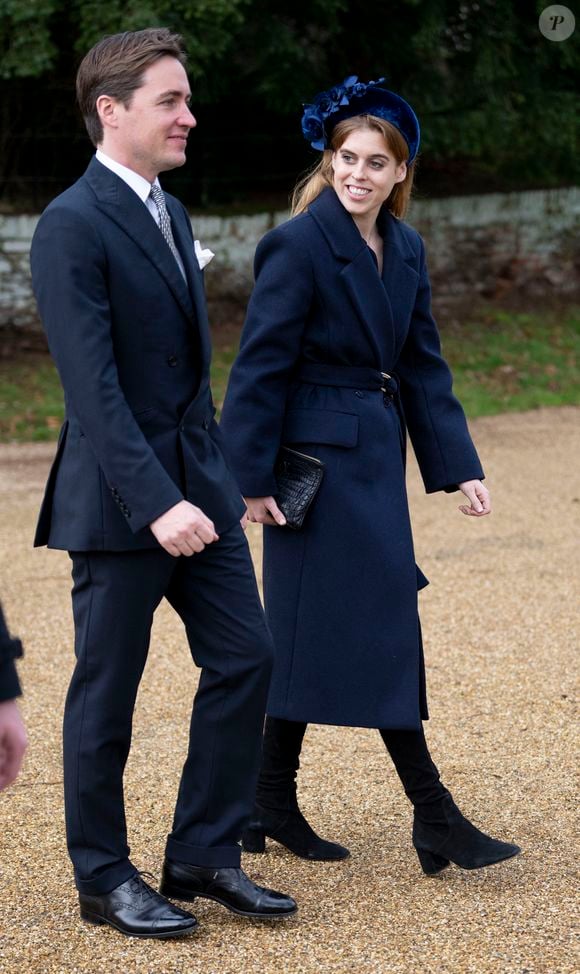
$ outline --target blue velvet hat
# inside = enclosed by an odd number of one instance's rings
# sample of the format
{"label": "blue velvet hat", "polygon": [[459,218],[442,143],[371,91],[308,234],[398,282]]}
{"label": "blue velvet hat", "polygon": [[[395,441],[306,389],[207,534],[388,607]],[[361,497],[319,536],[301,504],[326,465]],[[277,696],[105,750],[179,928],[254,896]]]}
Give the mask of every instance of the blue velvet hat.
{"label": "blue velvet hat", "polygon": [[364,114],[372,115],[388,121],[397,128],[407,143],[409,150],[408,164],[414,161],[420,144],[420,129],[418,119],[410,105],[398,95],[379,86],[384,78],[366,84],[359,82],[357,76],[350,76],[341,84],[318,94],[311,104],[304,105],[304,113],[302,117],[302,133],[313,148],[320,150],[328,148],[332,131],[337,123],[348,118]]}

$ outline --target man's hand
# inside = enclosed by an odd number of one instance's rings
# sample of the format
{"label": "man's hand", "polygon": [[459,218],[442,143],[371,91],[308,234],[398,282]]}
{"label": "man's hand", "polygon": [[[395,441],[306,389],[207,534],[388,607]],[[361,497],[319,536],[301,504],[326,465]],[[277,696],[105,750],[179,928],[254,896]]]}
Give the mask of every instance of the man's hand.
{"label": "man's hand", "polygon": [[268,497],[244,498],[247,508],[248,518],[250,522],[272,525],[282,526],[286,524],[286,519],[272,496],[266,496]]}
{"label": "man's hand", "polygon": [[161,546],[170,554],[175,557],[182,555],[189,556],[203,551],[206,546],[219,539],[212,521],[199,508],[183,499],[150,524],[150,529]]}
{"label": "man's hand", "polygon": [[0,791],[9,786],[16,778],[20,770],[27,745],[27,737],[24,725],[18,706],[14,700],[0,702]]}
{"label": "man's hand", "polygon": [[464,505],[459,505],[459,510],[463,513],[470,516],[481,517],[491,512],[490,493],[480,480],[473,480],[458,484],[459,489],[463,492],[470,502],[470,506]]}

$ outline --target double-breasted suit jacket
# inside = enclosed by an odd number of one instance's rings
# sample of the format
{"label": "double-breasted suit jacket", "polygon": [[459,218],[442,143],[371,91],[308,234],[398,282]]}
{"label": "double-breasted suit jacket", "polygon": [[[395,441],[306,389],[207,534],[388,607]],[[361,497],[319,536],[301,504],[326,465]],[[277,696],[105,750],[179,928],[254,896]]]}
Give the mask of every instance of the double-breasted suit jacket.
{"label": "double-breasted suit jacket", "polygon": [[[270,715],[293,720],[375,727],[416,728],[427,715],[422,649],[417,607],[417,589],[428,583],[415,563],[405,483],[405,442],[408,429],[427,491],[455,490],[460,482],[484,476],[461,407],[452,392],[452,377],[441,353],[437,329],[430,310],[430,288],[422,239],[413,228],[384,211],[379,222],[384,241],[383,272],[379,276],[376,260],[332,188],[326,189],[307,211],[265,235],[256,252],[256,282],[226,398],[221,427],[242,493],[248,497],[276,494],[273,466],[281,443],[320,458],[326,466],[322,485],[301,531],[264,527],[264,586],[267,617],[274,638],[276,658],[268,708]],[[369,371],[389,373],[391,396],[364,381]]]}
{"label": "double-breasted suit jacket", "polygon": [[244,509],[239,492],[223,458],[209,385],[210,340],[201,271],[195,258],[190,221],[181,202],[166,194],[166,200],[187,277],[186,283],[171,252],[161,240],[153,218],[134,191],[94,158],[82,178],[47,208],[37,226],[31,252],[33,285],[50,348],[65,389],[66,415],[38,523],[35,544],[71,550],[128,550],[159,547],[147,525],[185,497],[213,519],[218,533],[235,524]]}

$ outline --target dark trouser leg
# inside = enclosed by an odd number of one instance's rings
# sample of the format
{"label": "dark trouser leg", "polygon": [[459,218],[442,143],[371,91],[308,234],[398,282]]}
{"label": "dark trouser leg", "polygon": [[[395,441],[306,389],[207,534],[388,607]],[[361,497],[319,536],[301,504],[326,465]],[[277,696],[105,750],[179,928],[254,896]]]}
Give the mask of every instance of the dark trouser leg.
{"label": "dark trouser leg", "polygon": [[284,809],[297,809],[296,786],[296,779],[300,764],[299,760],[304,736],[307,727],[306,723],[281,719],[268,716],[265,723],[262,747],[262,760],[256,793],[256,802],[265,808]]}
{"label": "dark trouser leg", "polygon": [[247,543],[242,528],[238,525],[198,555],[180,559],[167,593],[168,599],[184,621],[193,657],[202,670],[191,719],[189,749],[182,776],[172,830],[168,837],[166,851],[169,859],[207,867],[239,866],[241,849],[239,842],[252,808],[259,766],[262,730],[273,655],[271,639],[263,614]]}
{"label": "dark trouser leg", "polygon": [[416,731],[381,729],[380,733],[403,785],[405,793],[413,805],[418,816],[430,821],[441,817],[440,807],[442,798],[449,793],[440,780],[439,772],[430,755],[423,729]]}
{"label": "dark trouser leg", "polygon": [[67,842],[79,891],[96,895],[108,892],[137,872],[129,860],[123,796],[123,774],[130,746],[134,703],[147,656],[153,613],[162,596],[172,566],[170,557],[160,551],[128,553],[72,553],[73,590],[72,595],[77,661],[66,700],[64,720],[64,777]]}

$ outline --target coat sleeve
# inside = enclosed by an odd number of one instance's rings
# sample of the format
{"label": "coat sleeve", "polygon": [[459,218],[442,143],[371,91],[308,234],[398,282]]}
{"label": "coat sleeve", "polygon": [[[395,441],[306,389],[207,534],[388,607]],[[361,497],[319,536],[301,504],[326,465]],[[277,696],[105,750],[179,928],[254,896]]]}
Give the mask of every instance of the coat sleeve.
{"label": "coat sleeve", "polygon": [[182,499],[183,495],[167,473],[139,428],[120,386],[114,353],[112,333],[112,316],[107,287],[107,257],[97,232],[88,220],[70,208],[48,208],[40,220],[32,242],[31,263],[33,286],[41,318],[67,399],[79,420],[83,432],[133,533],[142,529]]}
{"label": "coat sleeve", "polygon": [[307,244],[295,232],[295,224],[290,223],[272,231],[264,237],[258,246],[255,259],[255,284],[242,334],[239,353],[231,372],[220,425],[226,440],[228,458],[243,495],[247,497],[269,496],[276,493],[277,487],[273,472],[275,460],[280,444],[289,382],[301,352],[301,341],[314,293],[313,272]]}
{"label": "coat sleeve", "polygon": [[468,429],[464,411],[452,391],[452,374],[442,355],[439,335],[431,310],[431,289],[426,265],[424,245],[420,239],[420,277],[418,291],[408,334],[395,369],[400,381],[400,392],[406,423],[427,493],[443,490],[450,492],[458,489],[457,484],[472,479],[482,479],[484,474]]}
{"label": "coat sleeve", "polygon": [[22,655],[22,649],[20,641],[10,637],[1,608],[0,606],[0,702],[10,700],[20,695],[21,691],[14,659]]}

